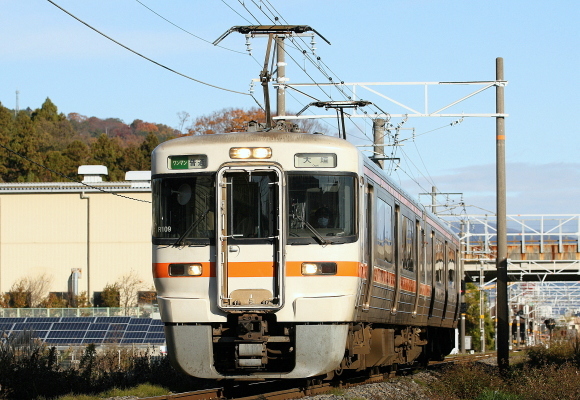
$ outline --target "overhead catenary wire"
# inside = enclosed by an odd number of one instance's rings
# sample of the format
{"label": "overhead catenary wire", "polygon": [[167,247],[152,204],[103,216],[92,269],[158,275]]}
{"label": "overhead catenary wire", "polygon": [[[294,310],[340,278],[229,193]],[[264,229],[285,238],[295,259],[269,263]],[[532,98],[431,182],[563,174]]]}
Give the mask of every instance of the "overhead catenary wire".
{"label": "overhead catenary wire", "polygon": [[[200,40],[209,44],[213,44],[212,42],[194,34],[166,18],[148,6],[139,0],[134,0],[138,3],[159,17],[177,28],[190,35]],[[245,55],[248,53],[228,48],[220,45],[215,46],[232,52]]]}
{"label": "overhead catenary wire", "polygon": [[242,6],[254,19],[259,25],[260,23],[260,22],[249,10],[246,6],[243,1],[239,0],[238,1]]}
{"label": "overhead catenary wire", "polygon": [[83,24],[89,28],[103,36],[116,44],[156,65],[157,65],[167,70],[183,77],[201,84],[221,90],[229,92],[253,97],[251,94],[225,88],[202,81],[189,76],[174,70],[128,47],[103,33],[74,15],[51,0],[46,0],[70,16]]}

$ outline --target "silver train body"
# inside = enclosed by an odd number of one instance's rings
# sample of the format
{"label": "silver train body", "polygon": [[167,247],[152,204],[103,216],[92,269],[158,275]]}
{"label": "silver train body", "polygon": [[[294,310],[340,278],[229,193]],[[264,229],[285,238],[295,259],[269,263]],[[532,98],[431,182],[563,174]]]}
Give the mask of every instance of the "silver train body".
{"label": "silver train body", "polygon": [[315,134],[292,133],[274,130],[267,132],[248,132],[185,137],[162,143],[153,151],[152,174],[153,210],[153,273],[170,356],[175,366],[188,375],[213,379],[243,379],[328,377],[347,369],[358,370],[444,357],[454,346],[454,329],[457,324],[461,267],[458,237],[396,186],[380,169],[346,140]]}

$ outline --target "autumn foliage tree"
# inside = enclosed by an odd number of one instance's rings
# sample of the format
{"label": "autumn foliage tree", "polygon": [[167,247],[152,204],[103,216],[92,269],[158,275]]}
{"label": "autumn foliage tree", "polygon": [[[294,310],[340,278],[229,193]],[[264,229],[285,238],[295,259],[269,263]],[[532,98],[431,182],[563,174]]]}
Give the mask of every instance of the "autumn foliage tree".
{"label": "autumn foliage tree", "polygon": [[225,108],[207,115],[198,117],[188,129],[188,134],[192,135],[209,134],[242,131],[246,129],[247,122],[252,121],[265,122],[265,115],[263,110],[255,108],[246,111],[238,108]]}
{"label": "autumn foliage tree", "polygon": [[[255,121],[264,124],[266,120],[264,111],[257,108],[253,108],[246,110],[239,108],[225,108],[210,114],[198,117],[187,130],[187,134],[194,135],[210,134],[246,131],[248,121]],[[317,121],[311,120],[296,120],[296,123],[302,132],[320,132],[327,133],[327,129]]]}

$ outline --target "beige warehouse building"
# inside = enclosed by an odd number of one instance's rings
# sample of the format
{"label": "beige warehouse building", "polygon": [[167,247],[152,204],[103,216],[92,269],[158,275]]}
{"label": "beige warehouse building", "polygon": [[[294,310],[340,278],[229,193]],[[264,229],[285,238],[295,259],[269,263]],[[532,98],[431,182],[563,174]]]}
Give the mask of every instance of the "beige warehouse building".
{"label": "beige warehouse building", "polygon": [[38,183],[0,183],[0,294],[9,291],[14,283],[26,278],[31,279],[46,277],[49,289],[46,294],[53,292],[61,295],[86,292],[91,302],[98,300],[100,293],[107,284],[113,284],[129,274],[138,277],[144,291],[151,290],[153,283],[151,272],[151,206],[150,171],[129,171],[124,182],[104,182],[101,177],[107,173],[105,166],[80,166],[78,175],[84,175],[83,184],[74,182]]}

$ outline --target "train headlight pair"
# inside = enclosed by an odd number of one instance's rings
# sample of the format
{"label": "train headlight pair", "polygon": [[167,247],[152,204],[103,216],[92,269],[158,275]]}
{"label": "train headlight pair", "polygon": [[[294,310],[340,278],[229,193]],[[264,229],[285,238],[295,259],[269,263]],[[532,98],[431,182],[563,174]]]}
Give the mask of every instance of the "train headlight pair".
{"label": "train headlight pair", "polygon": [[203,272],[202,264],[197,263],[190,263],[186,264],[169,264],[169,276],[201,276]]}
{"label": "train headlight pair", "polygon": [[303,262],[301,269],[302,275],[335,275],[337,272],[337,264],[333,262]]}
{"label": "train headlight pair", "polygon": [[268,147],[235,147],[230,149],[230,153],[229,151],[230,158],[235,159],[266,159],[271,158],[272,154],[272,150]]}

